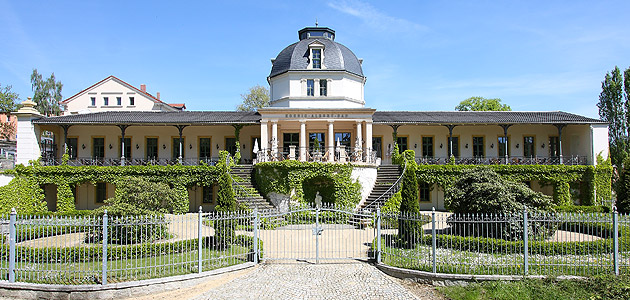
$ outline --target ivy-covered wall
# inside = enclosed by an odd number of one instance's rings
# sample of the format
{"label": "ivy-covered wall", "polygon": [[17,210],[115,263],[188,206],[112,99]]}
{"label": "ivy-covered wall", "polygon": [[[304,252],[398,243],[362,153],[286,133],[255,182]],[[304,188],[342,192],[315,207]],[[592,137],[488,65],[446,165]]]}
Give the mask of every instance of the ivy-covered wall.
{"label": "ivy-covered wall", "polygon": [[324,202],[347,206],[355,206],[360,200],[360,193],[361,187],[359,183],[351,179],[352,168],[352,164],[337,164],[310,162],[303,162],[287,160],[279,162],[268,162],[256,164],[255,169],[255,176],[256,184],[260,192],[265,196],[273,192],[281,194],[290,195],[293,189],[295,192],[295,196],[301,203],[312,203],[318,190]]}
{"label": "ivy-covered wall", "polygon": [[[175,206],[175,213],[183,213],[188,211],[188,196],[187,187],[198,184],[203,186],[218,183],[220,170],[214,166],[203,165],[195,166],[159,166],[155,165],[141,166],[71,166],[64,165],[58,166],[41,166],[36,163],[34,165],[25,167],[21,165],[10,171],[18,179],[32,184],[20,184],[20,201],[25,201],[32,196],[43,199],[43,194],[40,185],[51,184],[57,185],[57,212],[65,213],[72,212],[76,210],[72,187],[85,183],[106,182],[116,185],[117,181],[128,176],[141,177],[150,181],[167,183],[177,192],[179,200]],[[4,201],[5,197],[0,199]]]}
{"label": "ivy-covered wall", "polygon": [[460,174],[465,169],[484,167],[491,168],[499,174],[510,180],[521,182],[537,180],[544,185],[548,184],[554,186],[554,201],[560,205],[569,203],[571,198],[569,184],[573,182],[580,182],[581,191],[580,195],[581,205],[587,205],[600,204],[605,200],[611,200],[611,188],[612,166],[603,164],[596,166],[576,166],[554,165],[495,165],[485,166],[463,165],[418,165],[416,173],[420,182],[432,183],[445,187],[449,186]]}

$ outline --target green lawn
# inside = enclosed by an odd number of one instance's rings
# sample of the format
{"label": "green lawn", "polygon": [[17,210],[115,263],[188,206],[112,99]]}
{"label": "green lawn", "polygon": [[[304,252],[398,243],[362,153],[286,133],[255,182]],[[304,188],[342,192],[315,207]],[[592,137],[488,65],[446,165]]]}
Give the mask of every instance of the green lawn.
{"label": "green lawn", "polygon": [[538,280],[527,280],[511,282],[494,282],[474,283],[464,287],[460,286],[440,287],[438,289],[447,299],[458,300],[482,300],[486,299],[499,300],[522,300],[529,299],[552,300],[575,299],[593,300],[606,299],[614,300],[619,299],[630,299],[630,277],[626,276],[598,276],[583,280],[556,280],[552,279]]}

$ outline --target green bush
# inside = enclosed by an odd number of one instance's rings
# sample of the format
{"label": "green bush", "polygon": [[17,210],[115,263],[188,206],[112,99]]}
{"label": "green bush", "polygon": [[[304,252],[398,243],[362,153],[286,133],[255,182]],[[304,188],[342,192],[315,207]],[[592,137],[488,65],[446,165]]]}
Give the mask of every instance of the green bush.
{"label": "green bush", "polygon": [[[551,198],[540,193],[533,191],[523,184],[507,180],[501,177],[489,168],[480,167],[473,169],[462,171],[462,177],[446,190],[445,204],[448,209],[459,215],[450,216],[447,222],[454,233],[460,234],[517,240],[521,239],[523,232],[521,215],[526,208],[530,213],[539,215],[552,208]],[[552,226],[555,222],[536,222],[529,225],[530,238],[541,239],[554,233],[556,229]],[[461,215],[470,213],[482,216],[474,220],[467,220]],[[551,221],[555,219],[553,215],[543,215]],[[496,222],[497,220],[501,222],[500,227]]]}
{"label": "green bush", "polygon": [[[109,217],[108,235],[108,242],[118,244],[129,244],[150,242],[168,237],[167,222],[164,217],[165,213],[174,211],[178,202],[178,193],[163,182],[151,182],[142,178],[134,177],[126,177],[118,180],[115,197],[105,200],[106,205],[93,211],[96,216],[102,217],[106,209]],[[96,243],[103,240],[102,226],[90,228],[85,237],[85,242]]]}
{"label": "green bush", "polygon": [[381,208],[381,212],[384,213],[396,213],[400,212],[400,207],[402,200],[401,192],[400,191],[396,193],[393,196],[387,200]]}
{"label": "green bush", "polygon": [[573,205],[568,205],[566,206],[556,206],[552,209],[557,212],[572,213],[607,213],[611,212],[609,207],[596,205],[591,206]]}
{"label": "green bush", "polygon": [[617,198],[615,204],[619,212],[627,214],[630,213],[630,157],[624,160],[623,167],[620,171],[620,175],[618,180],[616,184],[616,196]]}
{"label": "green bush", "polygon": [[398,231],[399,237],[403,243],[412,246],[418,236],[422,234],[422,225],[415,220],[410,220],[404,217],[405,214],[417,215],[419,213],[418,192],[419,194],[416,172],[416,163],[414,159],[415,155],[414,150],[407,150],[402,154],[406,162],[406,169],[403,178],[401,193],[402,200],[400,206],[401,218],[399,218]]}
{"label": "green bush", "polygon": [[37,182],[32,178],[17,176],[10,183],[5,186],[0,187],[0,214],[9,214],[12,208],[15,208],[18,214],[23,214],[27,215],[39,213],[43,213],[48,211],[46,205],[44,193]]}

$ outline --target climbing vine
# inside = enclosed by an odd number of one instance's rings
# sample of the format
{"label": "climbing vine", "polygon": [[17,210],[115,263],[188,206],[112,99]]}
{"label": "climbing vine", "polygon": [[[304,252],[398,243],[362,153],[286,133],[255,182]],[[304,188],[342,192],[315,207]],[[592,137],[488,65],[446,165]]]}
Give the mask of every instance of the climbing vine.
{"label": "climbing vine", "polygon": [[[359,183],[351,179],[351,173],[353,168],[351,164],[337,164],[310,162],[303,162],[288,160],[280,162],[268,162],[256,164],[255,179],[260,192],[265,196],[273,192],[281,194],[288,195],[294,191],[296,198],[303,203],[312,203],[316,192],[319,191],[323,201],[345,206],[356,205],[360,200],[360,191],[361,187]],[[313,184],[317,185],[317,188],[311,188]],[[310,186],[305,188],[305,184]]]}
{"label": "climbing vine", "polygon": [[548,185],[552,184],[554,187],[554,199],[557,204],[562,204],[570,201],[571,197],[570,192],[569,183],[574,182],[580,182],[580,198],[582,205],[589,205],[598,204],[611,199],[611,186],[612,166],[603,164],[595,166],[538,165],[492,165],[486,166],[464,165],[418,165],[416,173],[420,182],[435,184],[439,185],[445,188],[453,183],[461,174],[463,170],[475,168],[490,168],[508,180],[522,182],[535,180],[539,181],[542,185]]}
{"label": "climbing vine", "polygon": [[[168,166],[149,165],[145,166],[70,166],[66,165],[56,166],[42,166],[35,162],[30,166],[19,165],[13,170],[7,173],[13,174],[17,178],[23,178],[29,185],[20,184],[21,191],[18,196],[18,202],[30,202],[33,197],[40,199],[43,194],[41,186],[48,184],[57,184],[57,212],[64,213],[71,213],[76,211],[74,196],[72,192],[72,187],[86,183],[107,182],[115,185],[120,178],[129,177],[140,177],[149,181],[167,183],[176,191],[178,199],[174,205],[174,213],[187,213],[189,200],[187,188],[194,185],[208,186],[219,182],[220,171],[228,170],[228,166],[221,168],[204,164],[196,166],[184,166],[180,165]],[[4,196],[0,191],[0,201],[6,201],[9,196]]]}

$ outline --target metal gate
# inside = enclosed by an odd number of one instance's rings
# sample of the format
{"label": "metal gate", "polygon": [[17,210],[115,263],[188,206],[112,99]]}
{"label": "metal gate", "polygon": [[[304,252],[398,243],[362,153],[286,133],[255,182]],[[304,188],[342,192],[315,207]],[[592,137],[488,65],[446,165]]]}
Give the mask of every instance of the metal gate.
{"label": "metal gate", "polygon": [[313,262],[364,259],[373,259],[375,247],[371,247],[376,233],[374,222],[375,218],[373,214],[366,212],[355,212],[351,210],[325,206],[313,208],[308,207],[291,210],[287,212],[268,211],[261,214],[258,235],[262,243],[262,260],[304,260]]}

